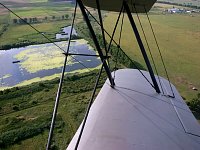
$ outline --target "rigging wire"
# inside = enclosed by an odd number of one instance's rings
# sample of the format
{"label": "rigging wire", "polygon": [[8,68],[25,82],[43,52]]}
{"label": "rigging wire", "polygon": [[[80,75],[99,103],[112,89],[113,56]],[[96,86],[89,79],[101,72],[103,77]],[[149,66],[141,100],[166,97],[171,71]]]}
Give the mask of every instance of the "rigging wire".
{"label": "rigging wire", "polygon": [[59,85],[57,93],[55,102],[54,107],[52,118],[50,129],[49,133],[48,140],[46,147],[46,150],[49,150],[51,145],[51,141],[53,136],[53,134],[55,123],[58,107],[59,103],[62,90],[63,80],[64,82],[64,76],[66,68],[68,55],[70,47],[70,42],[72,37],[72,33],[73,29],[76,16],[77,8],[77,1],[75,5],[74,13],[71,30],[68,42],[67,52],[66,53],[64,62],[62,72],[60,79]]}
{"label": "rigging wire", "polygon": [[111,37],[110,42],[108,46],[108,48],[106,52],[107,56],[111,48],[112,42],[114,40],[114,36],[119,22],[121,15],[122,12],[124,8],[123,4],[120,10],[120,13],[119,14],[116,22],[114,27],[113,32]]}
{"label": "rigging wire", "polygon": [[[116,22],[114,28],[111,38],[107,51],[107,53],[110,51],[112,42],[114,40],[114,36],[119,22],[119,20],[121,16],[122,11],[124,10],[124,6],[122,5],[121,9]],[[118,45],[118,44],[117,43],[117,45]]]}
{"label": "rigging wire", "polygon": [[[35,30],[36,32],[40,34],[50,42],[54,44],[57,47],[65,53],[66,53],[64,49],[63,49],[58,45],[41,32],[33,26],[18,15],[10,9],[3,4],[1,2],[0,5],[1,5],[12,13],[25,23]],[[142,72],[137,66],[134,61],[133,62],[130,58],[130,60],[133,64],[134,66],[142,75],[153,88],[155,87],[153,85]],[[71,58],[75,60],[85,68],[90,71],[92,70],[90,69],[82,63],[79,60],[74,57],[70,55]],[[90,12],[86,7],[84,7],[85,9],[99,25],[101,25],[98,21]],[[111,41],[112,43],[112,41],[118,46],[119,46],[115,40],[113,38]],[[124,55],[125,55],[129,58],[126,53],[125,53],[121,47],[120,48]],[[105,29],[104,30],[109,37],[112,38],[110,35]]]}
{"label": "rigging wire", "polygon": [[125,10],[123,8],[123,13],[121,27],[120,31],[119,42],[117,48],[118,48],[116,58],[115,62],[116,60],[114,70],[114,81],[115,79],[116,75],[116,71],[117,67],[116,69],[118,62],[118,58],[119,50],[121,46],[121,40],[123,28],[124,21],[124,17],[125,13],[124,15]]}
{"label": "rigging wire", "polygon": [[0,5],[1,5],[13,14],[21,20],[26,24],[28,25],[38,33],[40,34],[46,39],[50,42],[54,44],[56,46],[61,50],[65,52],[64,49],[63,49],[49,38],[44,34],[37,29],[25,20],[22,18],[17,14],[10,9],[6,6],[4,4],[0,3]]}
{"label": "rigging wire", "polygon": [[[51,43],[52,43],[58,48],[62,51],[63,51],[65,55],[66,51],[64,49],[54,42],[44,34],[41,32],[36,28],[22,18],[17,14],[10,9],[2,3],[0,3],[0,5],[1,5],[17,17],[21,20],[26,24],[32,28],[34,30],[41,35]],[[85,68],[90,71],[92,70],[90,69],[76,58],[70,55],[70,57],[76,61]]]}
{"label": "rigging wire", "polygon": [[104,28],[102,17],[101,11],[100,4],[99,0],[96,0],[96,3],[99,17],[100,25],[103,39],[104,47],[104,49],[106,53],[106,58],[108,58],[107,61],[109,69],[110,69],[110,63],[108,55],[107,45],[105,37],[105,33]]}
{"label": "rigging wire", "polygon": [[[96,0],[97,8],[98,9],[99,19],[100,20],[100,26],[101,26],[102,36],[103,37],[104,46],[105,50],[107,52],[107,44],[106,44],[106,39],[105,39],[105,31],[103,29],[104,29],[103,20],[102,20],[101,10],[100,10],[101,8],[100,8],[100,3],[99,3],[99,0]],[[107,54],[107,53],[106,54]],[[106,56],[107,56],[107,55]]]}
{"label": "rigging wire", "polygon": [[144,5],[145,12],[148,19],[148,21],[150,25],[151,30],[153,34],[154,39],[156,43],[157,48],[159,52],[159,54],[161,58],[162,63],[166,74],[167,78],[168,79],[170,88],[173,95],[172,96],[168,95],[169,96],[173,98],[175,98],[175,96],[171,83],[168,73],[166,66],[164,62],[164,60],[159,46],[155,33],[151,22],[148,14],[145,6]]}
{"label": "rigging wire", "polygon": [[150,54],[150,56],[152,60],[154,67],[155,70],[158,78],[161,89],[164,95],[164,93],[163,86],[162,86],[160,77],[156,66],[155,63],[153,56],[151,52],[151,50],[148,42],[147,39],[144,29],[139,16],[136,8],[135,3],[134,5],[132,0],[131,0],[132,6],[132,11],[133,9],[133,5],[136,12],[137,17],[142,30],[145,40],[146,43]]}
{"label": "rigging wire", "polygon": [[[127,57],[128,57],[133,65],[141,74],[150,85],[154,88],[156,88],[154,86],[149,80],[142,72],[135,63],[132,59],[131,60],[130,58],[118,44],[113,38],[113,42],[118,46],[119,46],[120,49],[123,54]],[[96,18],[91,14],[89,10],[85,7],[85,9],[88,13],[95,21],[96,23],[100,25],[100,24]],[[112,37],[104,28],[105,33],[110,37],[108,38],[112,38]]]}
{"label": "rigging wire", "polygon": [[[82,136],[85,126],[85,125],[87,121],[88,116],[93,102],[95,97],[96,92],[99,82],[103,69],[103,65],[102,65],[97,78],[96,81],[93,91],[92,95],[87,108],[84,119],[83,120],[82,127],[81,125],[80,133],[79,133],[77,141],[75,146],[75,150],[77,150]],[[104,62],[102,64],[106,61],[104,59]]]}

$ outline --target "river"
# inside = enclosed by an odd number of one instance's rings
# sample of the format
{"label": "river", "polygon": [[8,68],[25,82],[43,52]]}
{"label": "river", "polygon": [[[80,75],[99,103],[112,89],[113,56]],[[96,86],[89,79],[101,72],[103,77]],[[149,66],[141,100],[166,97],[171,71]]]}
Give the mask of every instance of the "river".
{"label": "river", "polygon": [[[51,43],[46,43],[48,44],[33,45],[25,47],[17,48],[12,49],[4,51],[4,50],[0,51],[0,90],[10,87],[30,84],[30,83],[43,80],[50,79],[60,76],[64,60],[64,56],[62,51],[53,44]],[[100,59],[95,57],[87,56],[72,56],[76,59],[69,57],[68,61],[68,65],[66,67],[66,72],[71,73],[89,71],[83,66],[86,66],[91,69],[97,68],[100,64]],[[81,39],[82,40],[73,40],[70,49],[70,53],[93,54],[91,55],[97,54],[92,48],[85,40]],[[66,40],[61,42],[55,43],[66,51],[67,45]],[[83,65],[80,64],[85,64]]]}

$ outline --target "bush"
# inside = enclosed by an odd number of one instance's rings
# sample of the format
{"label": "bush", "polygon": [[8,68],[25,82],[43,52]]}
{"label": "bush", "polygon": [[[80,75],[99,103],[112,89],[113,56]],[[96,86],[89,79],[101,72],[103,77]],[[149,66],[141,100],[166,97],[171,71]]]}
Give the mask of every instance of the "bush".
{"label": "bush", "polygon": [[3,91],[3,94],[7,94],[11,92],[11,90],[9,89],[7,89]]}
{"label": "bush", "polygon": [[[40,118],[34,122],[32,122],[28,125],[23,126],[23,125],[17,128],[18,127],[14,127],[11,129],[2,133],[0,136],[0,146],[1,148],[5,147],[4,148],[10,145],[18,142],[25,139],[30,138],[39,134],[43,132],[44,130],[49,128],[50,124],[50,119],[48,118],[43,118],[45,117],[41,118]],[[19,123],[20,119],[16,118],[12,118],[10,125],[14,126]]]}
{"label": "bush", "polygon": [[187,103],[189,107],[193,112],[198,113],[200,114],[200,92],[197,96],[197,98],[195,98],[189,102]]}
{"label": "bush", "polygon": [[45,87],[45,84],[40,82],[39,85],[41,87]]}
{"label": "bush", "polygon": [[0,95],[3,95],[3,91],[0,91]]}
{"label": "bush", "polygon": [[19,111],[19,107],[16,105],[14,106],[13,107],[14,112],[15,111]]}

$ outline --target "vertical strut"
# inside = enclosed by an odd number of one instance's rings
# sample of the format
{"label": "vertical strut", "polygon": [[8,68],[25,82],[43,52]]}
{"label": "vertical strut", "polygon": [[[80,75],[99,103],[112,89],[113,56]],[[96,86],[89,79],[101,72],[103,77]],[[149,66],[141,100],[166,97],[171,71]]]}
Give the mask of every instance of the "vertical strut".
{"label": "vertical strut", "polygon": [[130,10],[128,5],[126,1],[124,1],[123,4],[128,16],[130,22],[136,37],[138,43],[142,54],[146,64],[152,80],[154,87],[157,93],[161,93],[158,85],[154,74],[149,60],[147,55],[143,44],[140,36],[135,23]]}
{"label": "vertical strut", "polygon": [[46,150],[49,150],[51,146],[51,142],[53,135],[54,128],[55,124],[56,117],[59,103],[62,90],[63,80],[64,82],[64,77],[66,69],[66,68],[68,57],[70,46],[72,35],[73,30],[74,26],[75,18],[76,16],[77,4],[76,2],[74,13],[73,19],[71,27],[70,36],[68,40],[68,44],[67,51],[63,54],[65,54],[65,58],[63,66],[62,73],[60,79],[59,86],[58,88],[55,102],[54,107],[52,118],[50,129],[48,137],[48,141],[46,146]]}
{"label": "vertical strut", "polygon": [[49,133],[48,140],[46,147],[46,150],[49,150],[51,145],[51,142],[53,134],[54,127],[56,118],[57,112],[58,107],[61,93],[63,81],[64,79],[64,75],[66,67],[67,60],[67,56],[65,56],[64,64],[63,67],[61,76],[59,85],[58,89],[55,103],[54,108],[52,119]]}
{"label": "vertical strut", "polygon": [[114,87],[115,84],[113,79],[109,68],[106,62],[107,61],[104,61],[105,58],[104,57],[101,49],[96,36],[93,29],[89,19],[85,10],[84,6],[82,2],[82,0],[77,0],[77,2],[79,5],[81,11],[85,20],[87,25],[90,32],[96,48],[98,52],[104,67],[110,82],[112,88],[113,87]]}

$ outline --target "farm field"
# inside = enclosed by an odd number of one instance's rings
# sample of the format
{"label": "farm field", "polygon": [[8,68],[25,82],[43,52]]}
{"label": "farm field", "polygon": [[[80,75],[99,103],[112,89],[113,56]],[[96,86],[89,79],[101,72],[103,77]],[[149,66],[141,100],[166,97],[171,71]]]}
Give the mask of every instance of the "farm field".
{"label": "farm field", "polygon": [[191,5],[196,6],[200,6],[200,0],[158,0],[162,2],[167,2],[181,4],[188,5],[193,6]]}
{"label": "farm field", "polygon": [[[45,149],[47,141],[52,112],[59,81],[58,74],[44,79],[44,81],[31,84],[32,80],[28,80],[20,85],[0,92],[0,149],[5,150],[32,150]],[[162,10],[172,8],[172,5],[162,4],[157,4],[149,14],[161,50],[172,83],[176,85],[181,94],[186,100],[191,102],[192,99],[197,97],[200,89],[200,54],[199,50],[200,44],[200,14],[168,14]],[[55,150],[58,149],[65,149],[73,136],[82,120],[95,83],[95,78],[99,72],[96,69],[86,73],[83,70],[77,75],[72,74],[65,76],[62,93],[58,110],[58,116],[56,122],[53,140],[51,148]],[[55,40],[55,33],[59,32],[61,27],[70,25],[72,17],[72,9],[71,5],[66,5],[62,3],[56,4],[45,2],[48,0],[2,0],[11,6],[12,10],[18,14],[23,18],[27,18],[28,22],[32,18],[37,18],[39,22],[31,23],[34,27],[54,41]],[[14,23],[15,16],[0,8],[0,31],[3,31],[0,37],[0,47],[4,45],[19,43],[26,41],[33,43],[39,42],[43,43],[48,42],[43,37],[25,24]],[[122,47],[125,51],[133,60],[138,62],[145,66],[144,62],[137,45],[131,28],[126,17],[122,37]],[[140,18],[144,28],[160,75],[166,77],[159,54],[155,45],[148,21],[145,15],[140,14]],[[111,33],[117,13],[107,13],[104,21],[106,30]],[[87,29],[83,24],[79,24],[78,30],[83,38],[89,38]],[[197,102],[193,102],[198,105],[196,110],[192,109],[200,123],[199,105],[200,99],[200,94]],[[98,93],[106,78],[105,71],[101,78],[97,93]],[[79,23],[83,21],[79,9],[76,21]],[[134,16],[137,24],[139,25],[136,14]],[[191,90],[195,86],[199,91]],[[111,68],[115,65],[111,60]],[[115,36],[116,42],[120,36]],[[140,26],[138,31],[142,32]],[[28,55],[25,52],[23,56]],[[120,64],[123,68],[125,65]],[[37,77],[34,81],[38,81]],[[17,56],[22,58],[22,55]],[[120,27],[117,32],[118,35]]]}
{"label": "farm field", "polygon": [[[72,5],[69,3],[64,2],[60,3],[52,3],[48,2],[36,3],[23,3],[17,2],[17,5],[11,5],[12,3],[8,5],[11,10],[23,19],[29,23],[41,33],[45,34],[45,36],[46,36],[53,41],[56,41],[55,36],[56,33],[60,32],[61,27],[67,26],[71,24],[71,21],[73,9]],[[0,43],[0,49],[7,49],[11,47],[15,47],[17,45],[23,46],[24,42],[26,45],[44,43],[49,42],[48,40],[44,38],[44,37],[22,21],[14,14],[10,12],[10,13],[4,8],[0,5],[0,15],[1,13],[0,22],[1,26],[0,27],[1,34]],[[6,26],[6,30],[1,31],[2,26]],[[4,1],[7,3],[10,1]]]}
{"label": "farm field", "polygon": [[[195,97],[198,92],[191,89],[195,87],[200,90],[200,79],[199,81],[200,73],[200,53],[199,49],[200,45],[200,14],[174,14],[164,13],[163,10],[168,8],[172,8],[172,5],[160,4],[156,4],[152,10],[149,14],[160,48],[170,77],[173,83],[177,88],[182,96],[188,100],[190,100]],[[124,26],[122,34],[121,45],[124,50],[132,59],[137,61],[141,63],[145,66],[143,59],[134,35],[131,27],[126,16],[125,17]],[[161,61],[152,33],[150,29],[149,23],[146,15],[140,14],[140,18],[153,55],[160,75],[166,77]],[[114,27],[114,21],[117,17],[117,13],[109,13],[104,21],[105,27],[108,32],[111,33]],[[148,52],[147,46],[144,39],[139,22],[136,15],[134,14],[135,21],[142,36],[143,41],[145,46]],[[116,33],[115,40],[118,41],[120,24]]]}

